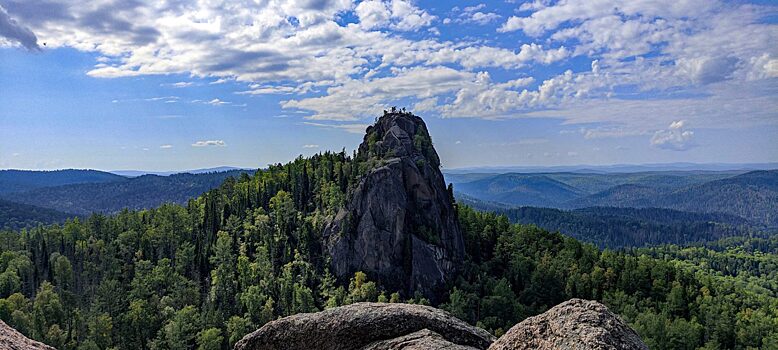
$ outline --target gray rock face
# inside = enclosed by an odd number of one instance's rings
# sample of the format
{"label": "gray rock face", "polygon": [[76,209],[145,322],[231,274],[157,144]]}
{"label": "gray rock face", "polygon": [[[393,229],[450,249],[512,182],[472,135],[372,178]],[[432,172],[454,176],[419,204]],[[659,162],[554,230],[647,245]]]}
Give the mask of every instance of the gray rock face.
{"label": "gray rock face", "polygon": [[513,350],[536,349],[540,350],[563,349],[577,350],[622,349],[648,350],[648,347],[644,344],[635,331],[628,326],[616,315],[611,312],[603,305],[597,302],[578,299],[572,299],[554,307],[543,314],[528,318],[516,325],[489,347],[489,350]]}
{"label": "gray rock face", "polygon": [[479,349],[470,346],[460,345],[450,342],[444,338],[439,334],[426,329],[406,335],[391,339],[376,342],[362,348],[361,350],[429,350],[433,349],[448,350],[475,350]]}
{"label": "gray rock face", "polygon": [[2,321],[0,321],[0,349],[5,350],[56,350],[56,349],[39,342],[29,339],[19,332]]}
{"label": "gray rock face", "polygon": [[443,349],[460,350],[485,349],[494,341],[494,337],[484,330],[469,325],[442,310],[420,305],[376,303],[358,303],[314,313],[293,315],[271,322],[245,337],[235,345],[235,350],[353,350],[368,349],[372,350],[395,349]]}
{"label": "gray rock face", "polygon": [[417,291],[434,300],[464,257],[464,243],[451,198],[439,168],[439,159],[422,118],[407,113],[387,113],[369,128],[356,158],[367,168],[364,176],[349,196],[350,200],[323,232],[325,245],[331,256],[333,272],[341,279],[347,279],[357,271],[363,271],[373,280],[379,281],[388,291],[400,291],[412,296]]}

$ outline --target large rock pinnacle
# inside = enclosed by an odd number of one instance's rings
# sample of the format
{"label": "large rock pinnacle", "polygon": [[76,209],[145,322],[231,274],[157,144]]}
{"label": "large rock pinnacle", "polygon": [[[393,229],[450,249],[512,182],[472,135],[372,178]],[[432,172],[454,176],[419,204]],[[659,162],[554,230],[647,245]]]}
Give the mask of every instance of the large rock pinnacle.
{"label": "large rock pinnacle", "polygon": [[364,176],[350,195],[350,200],[324,231],[325,244],[331,255],[333,272],[341,278],[347,278],[357,271],[362,271],[391,291],[398,290],[410,295],[419,292],[431,299],[435,298],[455,271],[464,254],[463,238],[458,224],[451,194],[447,191],[443,177],[439,169],[440,162],[424,122],[420,117],[407,113],[393,111],[382,116],[369,128],[356,156]]}

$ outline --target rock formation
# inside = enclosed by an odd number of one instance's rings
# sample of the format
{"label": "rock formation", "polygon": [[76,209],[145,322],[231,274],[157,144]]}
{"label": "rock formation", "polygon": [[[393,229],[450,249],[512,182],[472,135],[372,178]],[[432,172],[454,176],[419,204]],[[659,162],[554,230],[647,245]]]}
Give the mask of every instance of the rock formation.
{"label": "rock formation", "polygon": [[489,350],[514,350],[535,349],[539,350],[564,349],[596,350],[603,349],[649,350],[634,331],[616,315],[611,312],[603,305],[597,302],[578,299],[571,299],[554,307],[543,314],[528,318],[516,325],[489,347]]}
{"label": "rock formation", "polygon": [[388,340],[378,341],[362,348],[361,350],[428,350],[432,349],[459,350],[478,350],[479,348],[452,343],[439,334],[424,328],[423,330]]}
{"label": "rock formation", "polygon": [[29,339],[19,332],[2,321],[0,321],[0,349],[5,350],[56,350],[56,349],[39,342]]}
{"label": "rock formation", "polygon": [[486,349],[495,338],[484,330],[469,325],[444,311],[426,306],[406,304],[371,303],[358,303],[316,313],[298,314],[270,322],[253,333],[246,336],[235,345],[236,350],[345,350],[428,349]]}
{"label": "rock formation", "polygon": [[236,344],[235,350],[300,350],[305,349],[328,350],[511,350],[537,349],[544,350],[559,349],[602,350],[606,349],[649,350],[637,334],[618,317],[599,302],[573,299],[556,306],[545,313],[527,319],[513,327],[503,336],[497,340],[486,331],[469,325],[444,311],[427,306],[404,304],[359,303],[327,310],[317,313],[295,315],[270,322],[258,330],[246,336]]}
{"label": "rock formation", "polygon": [[357,271],[363,271],[372,279],[380,282],[389,291],[401,291],[409,296],[419,292],[433,300],[456,270],[458,262],[463,260],[464,245],[451,194],[447,191],[443,177],[439,169],[440,162],[423,120],[413,114],[393,111],[385,114],[373,125],[369,127],[356,155],[364,174],[355,189],[350,192],[349,201],[324,230],[325,245],[332,258],[332,269],[339,278],[347,279]]}

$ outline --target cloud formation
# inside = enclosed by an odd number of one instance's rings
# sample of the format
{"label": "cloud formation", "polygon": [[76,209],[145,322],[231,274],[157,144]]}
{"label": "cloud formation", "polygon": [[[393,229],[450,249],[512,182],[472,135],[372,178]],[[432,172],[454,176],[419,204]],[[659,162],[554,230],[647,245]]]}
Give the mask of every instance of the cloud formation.
{"label": "cloud formation", "polygon": [[651,139],[651,145],[660,148],[678,151],[685,151],[695,146],[692,140],[694,132],[686,129],[686,123],[683,119],[678,121],[673,121],[667,129],[656,131],[656,132]]}
{"label": "cloud formation", "polygon": [[201,141],[197,141],[190,146],[194,147],[225,147],[226,143],[222,140],[199,140]]}
{"label": "cloud formation", "polygon": [[[49,43],[48,47],[70,47],[101,55],[88,74],[101,79],[161,74],[182,74],[237,86],[235,93],[283,96],[281,106],[291,112],[303,112],[313,126],[353,130],[388,105],[401,104],[444,118],[556,118],[567,124],[587,124],[586,138],[651,135],[676,120],[686,120],[697,127],[774,124],[778,117],[776,96],[778,72],[778,46],[778,26],[767,18],[776,13],[776,7],[714,0],[600,0],[536,1],[517,4],[513,11],[500,11],[484,4],[438,12],[410,0],[309,0],[245,2],[205,1],[199,2],[94,0],[88,6],[77,0],[49,0],[45,2],[4,0],[0,9],[0,45],[18,42],[32,50],[38,39]],[[488,33],[473,33],[473,37],[445,38],[447,26],[488,29]],[[218,98],[197,102],[214,106],[235,105]],[[592,65],[584,69],[570,67],[581,62]],[[327,124],[320,121],[348,122],[344,124]]]}
{"label": "cloud formation", "polygon": [[24,26],[20,25],[17,21],[13,19],[2,5],[0,5],[0,45],[2,45],[2,41],[3,39],[20,44],[27,49],[32,51],[39,50],[40,48],[37,43],[37,37],[31,30]]}

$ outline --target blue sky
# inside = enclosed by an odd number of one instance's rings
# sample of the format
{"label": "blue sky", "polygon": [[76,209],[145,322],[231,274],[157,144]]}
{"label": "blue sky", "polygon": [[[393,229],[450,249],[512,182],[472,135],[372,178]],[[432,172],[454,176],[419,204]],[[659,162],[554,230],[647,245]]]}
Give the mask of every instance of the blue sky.
{"label": "blue sky", "polygon": [[777,162],[778,153],[778,7],[771,1],[652,0],[482,1],[458,2],[396,0],[387,1],[309,0],[285,1],[150,1],[0,0],[0,168],[48,169],[69,168],[176,170],[226,165],[256,167],[326,150],[355,149],[365,128],[387,106],[405,106],[426,120],[445,167],[688,162],[710,163]]}

